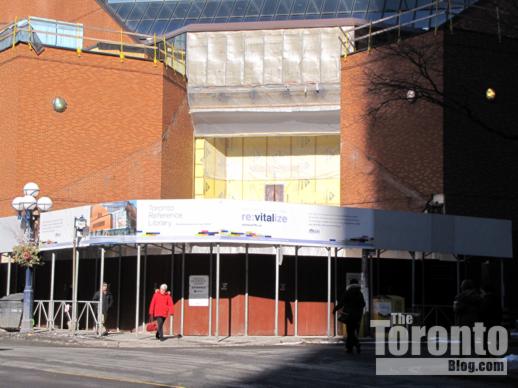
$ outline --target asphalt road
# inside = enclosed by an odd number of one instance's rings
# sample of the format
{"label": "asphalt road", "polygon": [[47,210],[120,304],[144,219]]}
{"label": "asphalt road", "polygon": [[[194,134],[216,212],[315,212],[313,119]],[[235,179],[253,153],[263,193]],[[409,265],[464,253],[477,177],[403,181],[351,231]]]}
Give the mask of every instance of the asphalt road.
{"label": "asphalt road", "polygon": [[190,387],[334,387],[342,386],[363,387],[379,386],[394,387],[488,387],[516,387],[516,379],[508,377],[443,377],[375,376],[375,361],[372,349],[365,349],[361,355],[347,355],[341,346],[319,345],[295,346],[167,348],[141,348],[137,349],[95,348],[47,345],[25,341],[1,340],[0,345],[0,387],[16,388],[21,387],[153,387],[157,386]]}

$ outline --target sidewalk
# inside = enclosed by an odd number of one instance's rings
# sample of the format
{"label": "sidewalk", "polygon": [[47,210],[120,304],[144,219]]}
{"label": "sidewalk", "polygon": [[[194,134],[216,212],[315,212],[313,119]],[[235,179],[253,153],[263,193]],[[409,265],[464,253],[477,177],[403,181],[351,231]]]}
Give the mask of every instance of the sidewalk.
{"label": "sidewalk", "polygon": [[15,340],[46,343],[68,346],[102,347],[117,348],[163,348],[180,347],[185,348],[208,347],[260,346],[322,344],[336,345],[341,343],[342,337],[296,337],[238,336],[230,337],[222,336],[218,337],[200,336],[165,336],[166,340],[162,342],[155,339],[154,333],[141,333],[137,334],[127,332],[111,333],[107,336],[100,337],[92,333],[80,332],[73,336],[67,331],[63,330],[49,331],[43,330],[28,334],[22,334],[18,332],[0,332],[0,338]]}

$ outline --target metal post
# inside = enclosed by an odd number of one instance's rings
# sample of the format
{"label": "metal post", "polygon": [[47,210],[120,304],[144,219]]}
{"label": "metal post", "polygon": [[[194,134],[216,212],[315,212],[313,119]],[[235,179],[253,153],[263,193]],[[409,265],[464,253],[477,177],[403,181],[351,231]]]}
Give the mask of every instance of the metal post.
{"label": "metal post", "polygon": [[[174,304],[174,287],[173,283],[174,281],[174,244],[171,244],[171,294],[171,298],[173,301],[173,306]],[[169,318],[169,334],[170,336],[174,335],[174,319],[172,315]]]}
{"label": "metal post", "polygon": [[80,254],[78,249],[76,247],[75,260],[76,266],[75,264],[74,284],[75,286],[73,290],[73,310],[72,308],[73,315],[72,319],[73,329],[74,334],[78,327],[77,317],[78,303],[78,278],[79,270]]}
{"label": "metal post", "polygon": [[[334,305],[335,307],[338,303],[338,288],[337,284],[338,260],[338,250],[336,247],[334,250],[335,255],[334,266]],[[338,319],[337,321],[338,315],[334,313],[334,335],[336,336],[337,335]]]}
{"label": "metal post", "polygon": [[327,249],[328,258],[327,256],[327,309],[326,313],[327,329],[327,337],[330,337],[331,319],[331,285],[331,249],[329,246]]}
{"label": "metal post", "polygon": [[142,311],[142,324],[145,329],[146,313],[145,309],[146,307],[147,295],[146,291],[147,283],[147,245],[145,245],[144,248],[144,259],[143,280],[143,290]]}
{"label": "metal post", "polygon": [[6,296],[10,295],[10,291],[11,275],[12,259],[11,255],[8,255],[8,261],[7,276]]}
{"label": "metal post", "polygon": [[208,336],[212,336],[212,287],[213,289],[212,280],[212,267],[213,247],[211,242],[210,246],[209,263],[209,298],[208,319]]}
{"label": "metal post", "polygon": [[25,273],[25,281],[23,310],[23,314],[20,332],[28,332],[32,331],[32,316],[33,308],[32,304],[33,300],[32,275],[32,268],[27,266]]}
{"label": "metal post", "polygon": [[121,307],[121,281],[122,259],[122,249],[123,248],[119,247],[119,259],[117,273],[117,333],[120,332]]}
{"label": "metal post", "polygon": [[219,310],[220,288],[220,244],[217,244],[216,247],[216,312],[215,333],[216,337],[219,337]]}
{"label": "metal post", "polygon": [[54,251],[51,256],[51,276],[50,293],[49,310],[49,314],[50,322],[48,322],[48,326],[50,330],[54,329],[54,296],[55,274],[55,263],[56,255]]}
{"label": "metal post", "polygon": [[502,259],[500,259],[500,265],[501,291],[501,307],[503,311],[505,307],[505,293],[504,274],[504,260]]}
{"label": "metal post", "polygon": [[118,269],[118,278],[117,285],[118,289],[117,294],[117,325],[116,323],[117,328],[117,332],[120,332],[120,310],[121,290],[121,277],[122,253],[122,249],[123,248],[119,247]]}
{"label": "metal post", "polygon": [[411,298],[412,312],[416,311],[415,310],[415,252],[411,252],[412,261],[411,262]]}
{"label": "metal post", "polygon": [[422,252],[422,259],[421,266],[422,264],[421,279],[421,313],[424,314],[425,298],[425,252]]}
{"label": "metal post", "polygon": [[139,315],[140,283],[140,273],[141,251],[141,246],[137,244],[137,253],[136,274],[136,300],[135,321],[135,334],[138,335],[139,321]]}
{"label": "metal post", "polygon": [[460,261],[459,256],[456,256],[456,276],[457,294],[461,293],[460,292]]}
{"label": "metal post", "polygon": [[76,269],[76,262],[77,254],[76,256],[77,244],[77,230],[74,226],[74,234],[72,254],[72,292],[71,296],[72,302],[72,315],[70,325],[71,325],[69,329],[73,332],[71,333],[74,334],[76,329],[75,319],[76,313],[76,306],[74,297],[75,293],[76,285],[76,275],[75,277]]}
{"label": "metal post", "polygon": [[106,249],[101,248],[100,271],[99,282],[99,295],[98,314],[97,321],[98,325],[98,329],[97,331],[98,335],[103,335],[102,330],[104,326],[104,322],[105,318],[103,312],[103,294],[104,272],[105,250]]}
{"label": "metal post", "polygon": [[361,270],[362,268],[361,277],[361,288],[363,293],[366,298],[367,305],[366,310],[367,313],[364,320],[364,333],[370,333],[370,319],[369,319],[371,308],[369,304],[370,300],[370,295],[368,275],[369,275],[368,268],[368,263],[370,258],[370,254],[368,249],[362,249],[362,255]]}
{"label": "metal post", "polygon": [[[32,283],[33,279],[32,268],[27,266],[26,271],[25,286],[23,294],[24,294],[23,301],[23,312],[21,325],[20,332],[32,332],[33,328],[33,307],[34,297]],[[26,209],[25,214],[26,229],[25,231],[29,241],[32,242],[34,241],[34,237],[32,229],[32,212]]]}
{"label": "metal post", "polygon": [[295,248],[295,282],[294,298],[295,300],[294,305],[295,303],[294,310],[295,308],[294,315],[294,335],[298,337],[298,252],[299,248],[297,245]]}
{"label": "metal post", "polygon": [[249,311],[248,313],[249,305],[249,294],[248,296],[249,288],[249,263],[248,248],[248,244],[246,244],[245,247],[245,303],[245,318],[244,316],[245,322],[245,336],[248,336],[248,325]]}
{"label": "metal post", "polygon": [[275,264],[275,306],[274,327],[274,335],[278,337],[278,322],[279,300],[279,271],[280,251],[280,246],[276,247]]}
{"label": "metal post", "polygon": [[185,244],[183,244],[182,251],[182,261],[181,282],[181,312],[180,331],[180,335],[183,336],[184,334],[184,300],[185,280],[184,282],[185,274]]}

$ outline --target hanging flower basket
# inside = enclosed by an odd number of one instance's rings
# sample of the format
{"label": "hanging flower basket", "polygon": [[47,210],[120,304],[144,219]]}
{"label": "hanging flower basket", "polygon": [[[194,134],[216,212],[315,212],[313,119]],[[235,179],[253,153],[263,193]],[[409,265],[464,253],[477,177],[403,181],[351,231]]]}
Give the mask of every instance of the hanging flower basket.
{"label": "hanging flower basket", "polygon": [[42,264],[39,255],[39,250],[37,245],[29,243],[25,243],[17,245],[13,248],[12,257],[14,263],[24,267],[31,267]]}

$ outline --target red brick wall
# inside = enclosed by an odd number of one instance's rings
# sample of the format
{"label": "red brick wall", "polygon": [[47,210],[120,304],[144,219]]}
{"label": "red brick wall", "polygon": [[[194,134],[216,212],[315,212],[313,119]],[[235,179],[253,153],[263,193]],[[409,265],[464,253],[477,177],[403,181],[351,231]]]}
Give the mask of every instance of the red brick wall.
{"label": "red brick wall", "polygon": [[189,111],[188,101],[185,89],[185,81],[169,68],[164,77],[163,104],[164,108],[163,125],[162,183],[162,198],[183,198],[187,199],[193,197],[194,156],[193,153],[193,126],[191,117]]}
{"label": "red brick wall", "polygon": [[[162,181],[172,181],[179,187],[191,187],[192,177],[186,173],[192,165],[192,147],[188,149],[191,159],[184,158],[181,163],[190,163],[187,167],[173,162],[168,172],[172,179],[162,173],[163,153],[162,142],[165,126],[174,111],[185,105],[185,91],[181,84],[170,82],[166,76],[162,65],[154,66],[151,62],[128,60],[121,64],[118,58],[84,53],[78,58],[75,52],[48,48],[38,57],[23,44],[0,54],[0,82],[2,89],[0,96],[0,165],[2,169],[0,176],[0,216],[13,214],[10,205],[11,199],[20,193],[25,182],[34,181],[40,184],[43,193],[54,198],[56,209],[104,201],[162,197]],[[179,122],[172,128],[176,131],[185,130],[180,145],[188,144],[188,135],[192,137],[192,129],[186,108],[182,108]],[[55,96],[65,97],[69,108],[63,113],[53,112],[52,101]],[[177,150],[176,138],[172,137],[164,146],[165,153]],[[167,102],[165,106],[164,90],[168,90]],[[172,196],[178,192],[168,190],[167,195]],[[189,194],[181,191],[183,198]]]}
{"label": "red brick wall", "polygon": [[[342,59],[341,134],[341,202],[342,206],[353,206],[397,210],[421,211],[432,193],[443,193],[442,174],[443,165],[442,134],[443,113],[440,107],[419,99],[413,103],[404,100],[406,92],[402,91],[403,100],[387,104],[377,115],[370,114],[372,108],[379,107],[386,99],[372,86],[373,74],[392,74],[411,80],[415,75],[415,69],[409,64],[408,59],[390,55],[384,49],[374,49],[371,53],[365,52],[355,54]],[[416,45],[434,46],[438,63],[442,63],[442,35],[430,33],[410,40]],[[440,86],[442,82],[442,75],[438,73],[433,75]]]}

